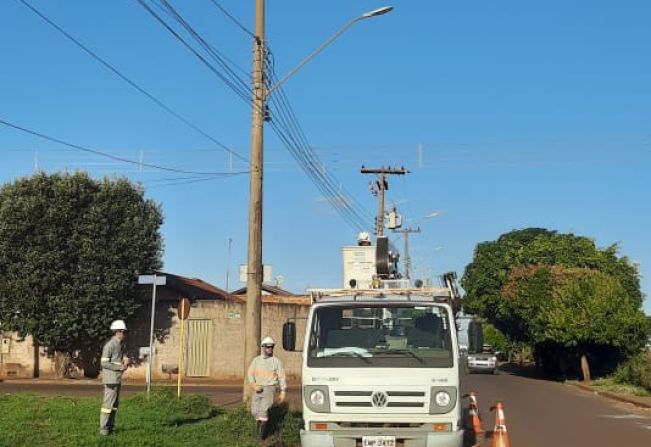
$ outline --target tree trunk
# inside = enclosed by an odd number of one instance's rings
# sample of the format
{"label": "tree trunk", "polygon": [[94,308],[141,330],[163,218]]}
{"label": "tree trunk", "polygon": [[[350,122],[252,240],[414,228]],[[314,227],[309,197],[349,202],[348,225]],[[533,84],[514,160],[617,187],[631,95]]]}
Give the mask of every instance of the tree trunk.
{"label": "tree trunk", "polygon": [[591,376],[589,363],[587,357],[585,353],[582,353],[581,356],[580,362],[583,379],[584,382],[591,382]]}
{"label": "tree trunk", "polygon": [[83,370],[83,376],[87,378],[98,378],[100,371],[100,360],[101,346],[85,347],[81,349],[77,358],[77,366]]}
{"label": "tree trunk", "polygon": [[558,352],[556,355],[558,369],[559,369],[562,379],[562,380],[566,380],[568,375],[568,364],[567,353],[563,352]]}
{"label": "tree trunk", "polygon": [[40,375],[40,345],[36,337],[33,337],[33,378],[38,378]]}
{"label": "tree trunk", "polygon": [[60,379],[63,378],[70,378],[71,364],[71,358],[69,354],[64,352],[56,351],[54,355],[55,361],[55,370],[56,378]]}

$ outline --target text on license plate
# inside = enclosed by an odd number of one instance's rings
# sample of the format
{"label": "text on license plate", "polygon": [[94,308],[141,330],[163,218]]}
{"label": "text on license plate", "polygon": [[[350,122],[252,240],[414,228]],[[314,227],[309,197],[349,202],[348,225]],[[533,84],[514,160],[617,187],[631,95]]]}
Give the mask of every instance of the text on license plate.
{"label": "text on license plate", "polygon": [[396,440],[395,436],[362,436],[362,447],[396,447]]}

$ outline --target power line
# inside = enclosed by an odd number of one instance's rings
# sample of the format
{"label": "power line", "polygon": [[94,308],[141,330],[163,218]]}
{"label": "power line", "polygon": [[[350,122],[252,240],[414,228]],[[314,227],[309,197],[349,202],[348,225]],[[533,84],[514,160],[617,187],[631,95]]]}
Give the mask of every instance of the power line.
{"label": "power line", "polygon": [[287,124],[280,121],[272,121],[271,125],[273,129],[279,137],[285,144],[290,153],[295,159],[299,165],[325,197],[329,204],[334,207],[345,220],[357,229],[364,229],[368,221],[361,217],[351,205],[351,201],[347,195],[342,191],[337,191],[336,185],[326,176],[322,170],[315,166],[314,161],[309,159],[294,135],[287,128]]}
{"label": "power line", "polygon": [[[354,229],[365,229],[372,219],[362,205],[357,202],[334,178],[323,169],[323,165],[309,143],[303,130],[284,91],[281,86],[270,99],[271,104],[275,107],[271,122],[272,127],[281,140],[303,170],[322,193],[326,199],[335,209]],[[276,77],[273,65],[273,59],[267,64],[270,68],[269,81],[275,82]]]}
{"label": "power line", "polygon": [[[202,37],[183,17],[172,5],[168,0],[158,0],[161,6],[168,14],[172,18],[184,28],[193,38],[212,58],[219,65],[225,70],[232,81],[242,86],[245,92],[248,92],[249,85],[251,81],[251,77],[249,73],[236,64]],[[246,81],[239,77],[231,67],[231,65],[245,75]]]}
{"label": "power line", "polygon": [[223,179],[223,177],[203,177],[205,178],[200,178],[192,180],[178,181],[179,182],[162,183],[148,186],[147,188],[150,189],[160,188],[174,186],[179,186],[199,183],[203,182],[216,180]]}
{"label": "power line", "polygon": [[297,136],[289,129],[284,117],[275,115],[278,119],[271,122],[272,127],[278,136],[284,141],[287,148],[298,164],[322,193],[327,201],[332,206],[349,222],[353,222],[353,227],[357,229],[364,229],[367,221],[357,213],[356,209],[351,206],[352,201],[344,191],[338,188],[334,181],[327,175],[314,159],[311,159],[304,149],[303,143],[299,142]]}
{"label": "power line", "polygon": [[[284,109],[289,105],[285,103],[286,98],[283,98],[279,106],[278,113],[274,113],[274,118],[271,122],[272,127],[277,134],[285,144],[290,153],[295,159],[299,165],[322,193],[328,201],[349,223],[353,221],[353,226],[358,229],[364,226],[363,219],[356,215],[353,209],[351,210],[348,198],[340,192],[337,192],[337,188],[333,181],[328,177],[319,164],[318,159],[314,159],[309,152],[305,149],[306,141],[304,134],[301,135],[301,131],[296,129],[297,123]],[[272,105],[276,105],[276,101],[272,100]],[[277,93],[282,94],[283,92],[279,89]]]}
{"label": "power line", "polygon": [[136,0],[139,4],[175,38],[187,49],[205,65],[225,84],[248,105],[250,100],[248,90],[242,87],[242,85],[237,85],[239,82],[230,79],[216,68],[178,33],[158,14],[143,0]]}
{"label": "power line", "polygon": [[220,4],[215,0],[210,0],[218,9],[230,19],[246,33],[250,36],[254,38],[256,37],[254,33],[252,32],[247,28],[239,21],[232,15]]}
{"label": "power line", "polygon": [[114,155],[109,153],[93,149],[67,142],[21,126],[11,123],[0,118],[0,124],[36,136],[40,138],[66,146],[71,148],[101,156],[114,160],[139,166],[149,167],[155,169],[171,172],[190,174],[222,176],[226,177],[246,174],[250,171],[224,172],[205,172],[179,169],[132,160]]}
{"label": "power line", "polygon": [[[220,54],[221,59],[222,58],[239,71],[250,81],[251,77],[250,73],[224,54],[220,52],[211,46],[212,50]],[[166,15],[170,18],[178,22],[177,17],[173,14],[170,11],[166,6],[162,4],[161,0],[158,0],[158,2],[152,4],[157,8],[161,10]]]}
{"label": "power line", "polygon": [[140,180],[149,183],[154,183],[152,182],[161,183],[176,182],[181,181],[185,181],[201,179],[206,179],[206,176],[198,175],[190,175],[186,176],[174,177],[152,178],[154,179]]}
{"label": "power line", "polygon": [[[160,8],[169,16],[182,25],[192,37],[208,54],[212,58],[223,68],[228,72],[228,75],[224,75],[203,56],[146,3],[147,0],[135,0],[157,21],[175,38],[189,51],[196,57],[215,75],[235,93],[247,106],[251,105],[256,108],[255,102],[251,103],[249,85],[235,74],[225,61],[229,60],[224,55],[220,53],[194,30],[181,15],[177,13],[168,1],[164,0],[159,0],[154,5]],[[249,81],[251,76],[231,61],[230,63],[244,73]],[[262,114],[266,115],[266,111],[258,110]],[[155,0],[148,0],[152,2]]]}
{"label": "power line", "polygon": [[[333,191],[333,187],[323,175],[323,171],[319,169],[315,165],[315,161],[310,159],[308,154],[302,148],[302,143],[297,135],[290,122],[288,114],[283,111],[278,113],[277,118],[271,121],[272,128],[276,133],[300,167],[308,176],[319,190],[320,190],[326,199],[345,220],[355,228],[359,228],[363,226],[350,211],[347,206],[348,204],[345,197]],[[275,103],[274,98],[272,98],[272,103]]]}
{"label": "power line", "polygon": [[308,167],[299,161],[300,155],[296,154],[297,148],[291,143],[291,137],[288,137],[278,126],[278,124],[272,121],[270,124],[278,137],[283,141],[290,152],[298,162],[308,176],[327,199],[331,205],[349,225],[358,230],[363,228],[358,221],[357,221],[348,213],[343,205],[343,201],[336,197],[333,198],[331,192],[326,189],[325,185],[312,175],[311,174]]}
{"label": "power line", "polygon": [[[281,138],[288,149],[300,166],[317,187],[332,206],[349,222],[353,221],[353,227],[359,229],[364,229],[370,220],[365,218],[358,213],[358,208],[351,206],[353,202],[347,193],[340,187],[338,188],[336,183],[329,174],[325,172],[318,158],[315,158],[313,153],[309,153],[309,143],[306,143],[304,135],[302,136],[290,127],[297,125],[297,122],[289,123],[287,122],[293,120],[287,116],[285,112],[280,112],[274,115],[274,120],[272,120],[272,127]],[[278,93],[281,93],[280,88]]]}
{"label": "power line", "polygon": [[175,111],[164,103],[154,95],[150,93],[123,74],[113,66],[87,47],[66,31],[25,0],[17,0],[51,26],[71,41],[89,55],[135,89],[146,96],[160,107],[185,124],[189,127],[208,139],[227,152],[241,160],[248,163],[248,159],[239,154],[231,149]]}

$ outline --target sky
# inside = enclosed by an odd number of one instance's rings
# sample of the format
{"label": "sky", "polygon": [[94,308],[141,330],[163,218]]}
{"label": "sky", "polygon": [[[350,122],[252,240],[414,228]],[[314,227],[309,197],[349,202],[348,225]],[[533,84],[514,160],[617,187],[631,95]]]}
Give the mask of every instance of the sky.
{"label": "sky", "polygon": [[[360,205],[358,213],[371,217],[378,206],[368,187],[372,177],[360,174],[361,166],[405,166],[411,173],[390,178],[386,206],[396,206],[408,225],[423,230],[410,238],[414,276],[425,277],[451,271],[463,272],[478,242],[493,240],[510,230],[535,226],[592,237],[600,248],[619,243],[620,254],[639,264],[644,294],[651,292],[651,209],[649,205],[651,154],[651,60],[649,56],[651,5],[648,1],[552,0],[439,1],[391,0],[269,1],[266,8],[266,33],[276,72],[280,78],[351,19],[388,3],[396,8],[391,13],[358,22],[284,83],[284,91],[323,170]],[[164,171],[149,165],[194,172],[246,173],[250,151],[251,106],[172,36],[136,0],[26,0],[34,7],[133,82],[207,134],[212,140],[180,121],[80,49],[17,0],[3,0],[0,5],[0,120],[62,140],[136,162],[128,163],[75,149],[0,124],[0,184],[43,170],[47,172],[86,170],[96,178],[125,176],[144,185],[146,196],[163,206],[164,270],[199,278],[223,288],[238,289],[238,265],[246,263],[248,175],[212,176]],[[357,232],[331,207],[267,124],[265,138],[263,262],[272,266],[272,280],[297,293],[308,287],[338,287],[342,284],[341,246],[355,244]],[[169,0],[190,25],[223,56],[244,85],[250,84],[254,0]],[[153,10],[167,18],[159,3],[146,0]],[[645,299],[645,312],[651,315],[651,299]],[[390,235],[399,248],[403,245],[399,235]],[[242,157],[230,156],[223,145]]]}

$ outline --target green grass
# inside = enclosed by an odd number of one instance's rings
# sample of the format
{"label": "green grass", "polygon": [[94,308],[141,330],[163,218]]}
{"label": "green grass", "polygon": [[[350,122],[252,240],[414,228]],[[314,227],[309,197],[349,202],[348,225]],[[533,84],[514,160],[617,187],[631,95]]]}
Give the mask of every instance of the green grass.
{"label": "green grass", "polygon": [[645,388],[629,384],[624,384],[618,383],[611,377],[593,381],[591,385],[600,390],[614,393],[631,395],[645,397],[651,396],[651,393],[645,389]]}
{"label": "green grass", "polygon": [[[0,395],[0,447],[25,446],[32,447],[55,446],[85,447],[92,446],[138,446],[143,447],[182,446],[253,447],[259,445],[255,437],[255,422],[246,408],[242,407],[232,410],[224,410],[214,407],[206,395],[190,395],[177,400],[173,389],[155,389],[148,400],[143,393],[122,399],[116,420],[116,431],[111,437],[99,436],[99,418],[100,398],[45,397],[27,394]],[[300,415],[281,408],[276,410],[279,421],[277,431],[263,444],[269,447],[293,447],[299,444],[298,432],[301,422]]]}

